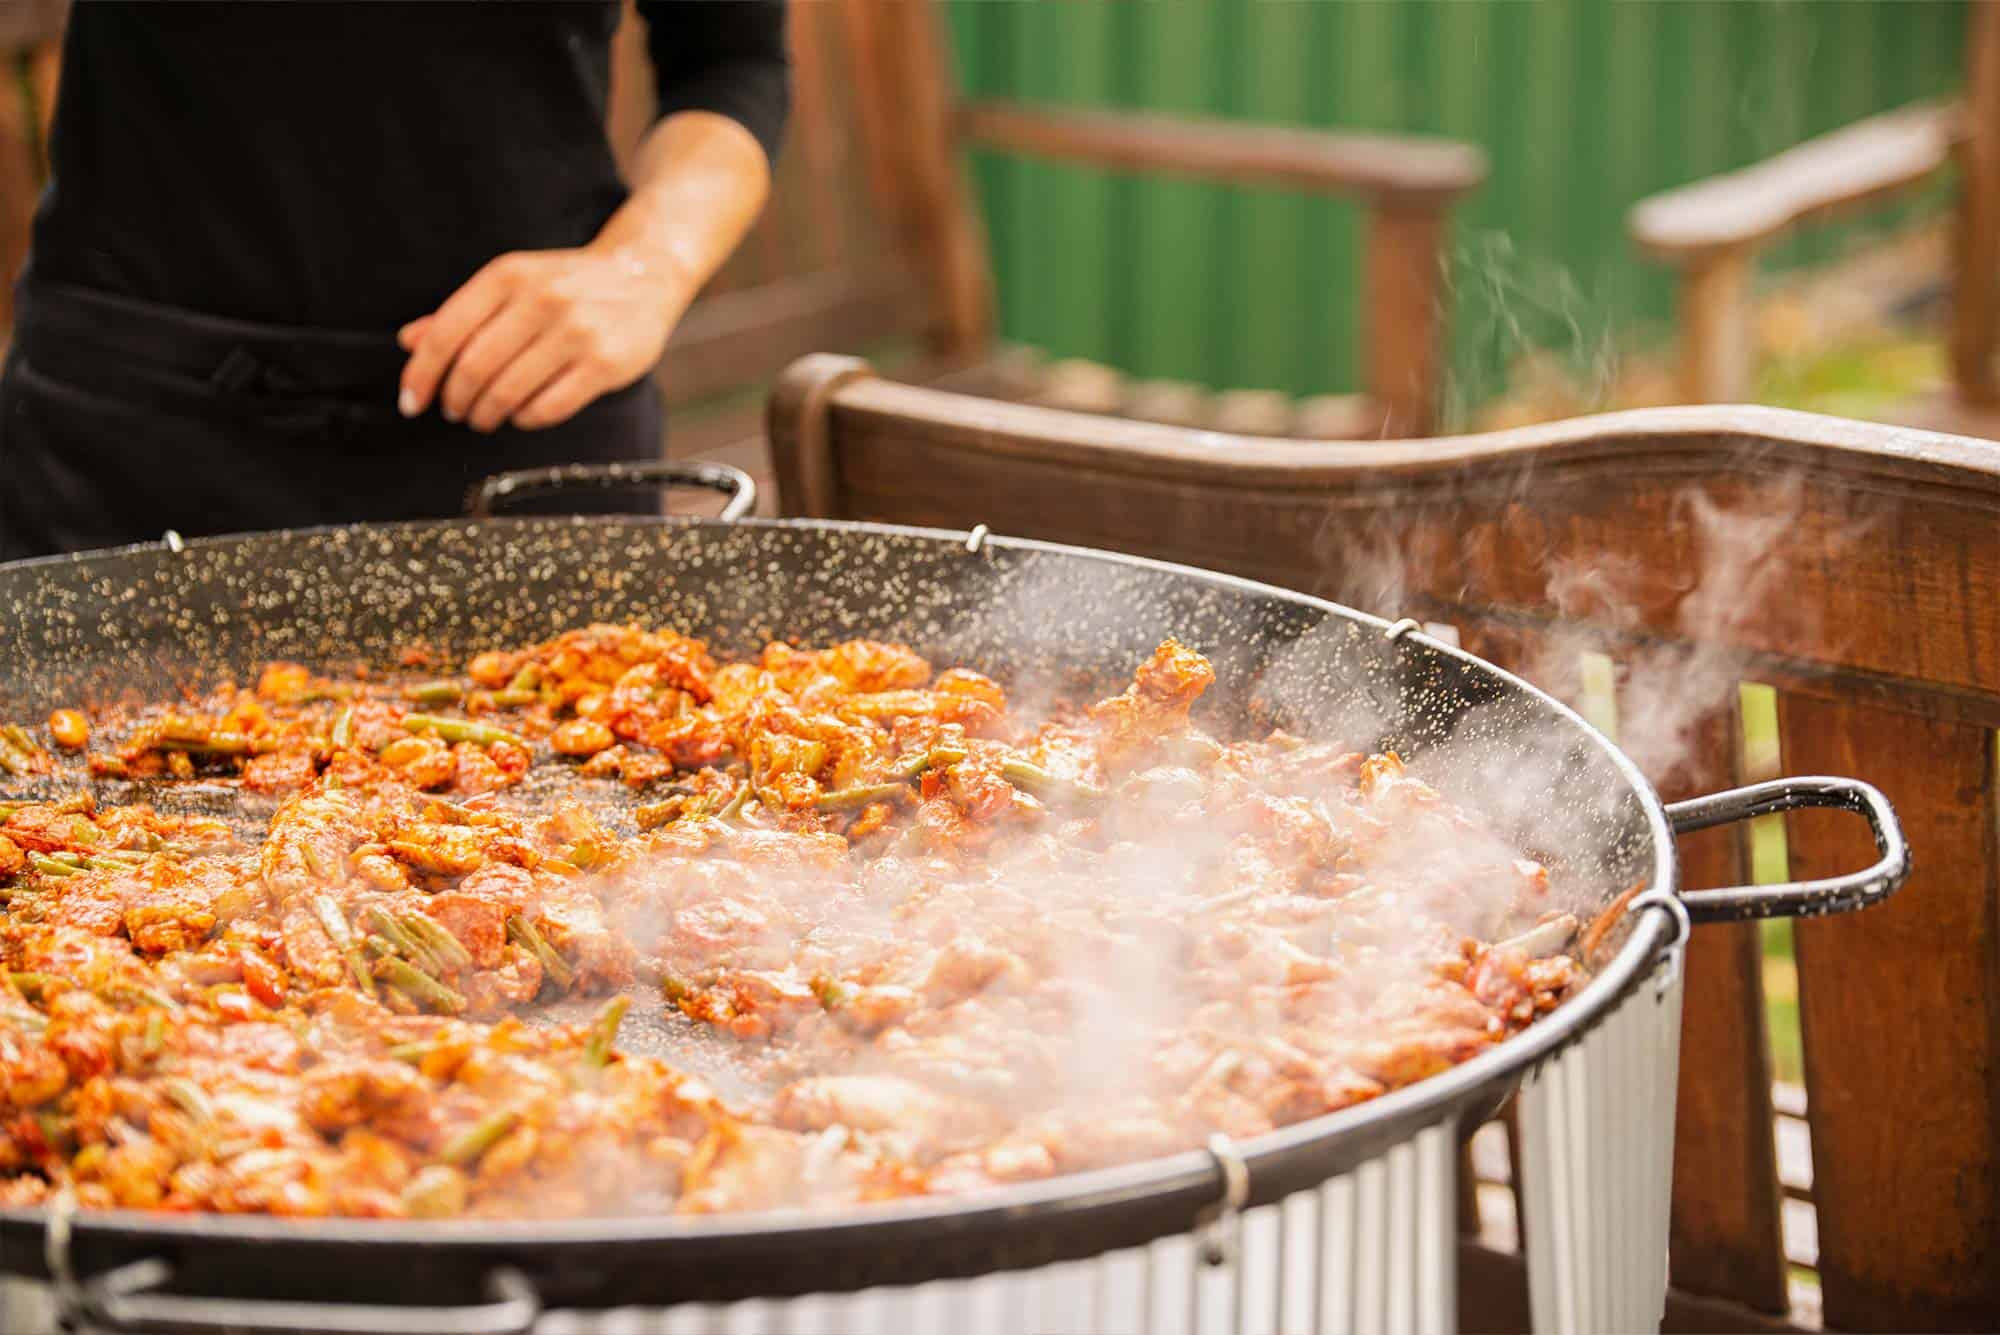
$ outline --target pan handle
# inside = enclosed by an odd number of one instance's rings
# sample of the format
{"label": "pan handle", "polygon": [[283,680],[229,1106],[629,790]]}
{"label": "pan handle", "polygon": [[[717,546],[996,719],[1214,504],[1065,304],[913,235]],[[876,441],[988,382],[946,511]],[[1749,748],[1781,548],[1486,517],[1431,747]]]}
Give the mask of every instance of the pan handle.
{"label": "pan handle", "polygon": [[271,1335],[281,1332],[319,1332],[325,1335],[399,1335],[417,1329],[449,1335],[527,1335],[542,1313],[540,1298],[524,1275],[508,1268],[493,1272],[486,1283],[491,1302],[461,1307],[405,1307],[180,1296],[153,1292],[171,1278],[171,1267],[156,1258],[122,1266],[80,1284],[70,1317],[81,1317],[80,1329],[149,1335],[220,1335],[224,1332]]}
{"label": "pan handle", "polygon": [[633,463],[577,464],[503,473],[485,479],[472,490],[466,504],[467,517],[486,518],[513,501],[532,496],[546,496],[579,489],[604,490],[646,485],[699,487],[721,492],[729,498],[718,518],[728,523],[742,518],[754,508],[758,491],[752,478],[741,469],[721,463],[654,460]]}
{"label": "pan handle", "polygon": [[1680,896],[1696,923],[1771,917],[1801,917],[1847,911],[1873,904],[1895,891],[1909,875],[1909,850],[1892,806],[1880,790],[1860,781],[1839,777],[1813,776],[1778,779],[1667,805],[1666,816],[1677,835],[1774,813],[1809,808],[1830,808],[1854,811],[1868,820],[1879,853],[1878,861],[1862,871],[1817,880],[1694,891]]}

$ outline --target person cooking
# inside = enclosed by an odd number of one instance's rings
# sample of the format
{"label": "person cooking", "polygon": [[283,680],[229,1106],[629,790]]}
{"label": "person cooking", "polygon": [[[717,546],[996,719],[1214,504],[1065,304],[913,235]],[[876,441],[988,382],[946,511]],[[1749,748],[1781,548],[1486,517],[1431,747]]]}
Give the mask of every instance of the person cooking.
{"label": "person cooking", "polygon": [[11,349],[0,377],[0,559],[222,532],[456,515],[477,479],[514,468],[656,457],[662,448],[662,409],[651,374],[677,321],[760,212],[790,97],[783,0],[638,1],[658,82],[659,113],[623,180],[604,128],[617,0],[460,4],[86,3],[71,8],[50,145],[51,176],[36,215]]}

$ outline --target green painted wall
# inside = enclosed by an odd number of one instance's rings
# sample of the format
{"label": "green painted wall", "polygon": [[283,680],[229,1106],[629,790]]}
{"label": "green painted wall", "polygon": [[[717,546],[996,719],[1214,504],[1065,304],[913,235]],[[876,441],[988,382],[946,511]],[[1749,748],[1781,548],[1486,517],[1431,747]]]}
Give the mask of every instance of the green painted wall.
{"label": "green painted wall", "polygon": [[[1966,0],[1117,0],[947,0],[963,85],[972,96],[1166,110],[1319,126],[1436,132],[1479,142],[1491,157],[1491,180],[1459,213],[1451,245],[1453,417],[1497,387],[1504,367],[1528,342],[1552,348],[1586,369],[1632,330],[1658,326],[1672,308],[1667,276],[1632,253],[1622,229],[1625,210],[1645,194],[1751,161],[1844,122],[1954,88],[1960,78]],[[1166,181],[1126,179],[1060,166],[982,156],[974,165],[992,236],[1004,334],[1061,356],[1087,356],[1138,374],[1310,394],[1356,388],[1357,209],[1342,202]],[[1809,261],[1843,240],[1825,229],[1784,247],[1775,262]]]}

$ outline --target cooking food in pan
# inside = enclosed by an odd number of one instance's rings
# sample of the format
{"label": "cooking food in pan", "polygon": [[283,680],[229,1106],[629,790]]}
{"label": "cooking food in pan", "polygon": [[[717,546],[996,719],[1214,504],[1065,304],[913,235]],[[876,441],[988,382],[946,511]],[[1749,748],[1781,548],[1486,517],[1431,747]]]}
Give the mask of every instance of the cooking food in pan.
{"label": "cooking food in pan", "polygon": [[724,662],[698,640],[666,630],[594,626],[444,668],[413,650],[395,674],[271,663],[255,683],[217,684],[176,699],[56,713],[0,729],[0,762],[13,792],[0,817],[0,1205],[36,1204],[66,1186],[83,1207],[397,1217],[692,1213],[830,1206],[1024,1181],[1259,1133],[1355,1104],[1445,1070],[1530,1024],[1580,984],[1588,952],[1539,865],[1408,772],[1398,757],[1278,731],[1212,736],[1200,705],[1215,672],[1204,657],[1168,639],[1110,699],[1017,698],[974,666],[936,666],[896,643],[771,644],[755,659]]}

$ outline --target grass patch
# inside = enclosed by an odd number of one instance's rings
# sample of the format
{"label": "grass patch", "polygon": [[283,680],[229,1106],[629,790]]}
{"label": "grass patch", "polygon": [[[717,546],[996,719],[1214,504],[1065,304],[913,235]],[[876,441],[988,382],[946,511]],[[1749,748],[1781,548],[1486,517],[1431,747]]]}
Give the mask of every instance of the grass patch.
{"label": "grass patch", "polygon": [[[1779,919],[1759,923],[1766,1024],[1774,1079],[1790,1083],[1803,1082],[1803,1055],[1792,925],[1791,920]],[[1767,780],[1783,771],[1775,688],[1759,683],[1743,683],[1739,689],[1739,713],[1742,731],[1742,771],[1747,781]],[[1775,814],[1754,820],[1749,831],[1751,878],[1756,884],[1773,884],[1791,879],[1784,817]]]}

